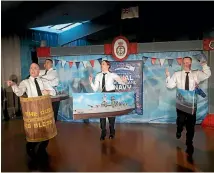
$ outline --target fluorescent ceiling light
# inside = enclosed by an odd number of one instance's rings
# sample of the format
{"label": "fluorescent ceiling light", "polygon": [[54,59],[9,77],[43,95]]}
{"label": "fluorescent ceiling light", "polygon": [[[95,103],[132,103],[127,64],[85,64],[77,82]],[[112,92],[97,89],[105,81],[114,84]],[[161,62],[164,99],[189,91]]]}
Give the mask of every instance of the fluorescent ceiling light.
{"label": "fluorescent ceiling light", "polygon": [[68,30],[76,27],[84,23],[88,22],[89,21],[86,21],[79,23],[80,22],[76,23],[69,23],[65,24],[53,25],[40,27],[30,28],[30,29],[39,31],[43,31],[55,33],[61,33]]}

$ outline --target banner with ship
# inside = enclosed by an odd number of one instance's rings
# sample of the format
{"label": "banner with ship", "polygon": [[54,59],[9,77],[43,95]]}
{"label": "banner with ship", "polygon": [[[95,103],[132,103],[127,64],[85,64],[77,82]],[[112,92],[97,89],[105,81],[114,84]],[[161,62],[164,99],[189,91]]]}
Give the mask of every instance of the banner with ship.
{"label": "banner with ship", "polygon": [[76,120],[80,119],[97,118],[101,118],[114,116],[129,115],[135,108],[135,93],[133,92],[115,92],[113,93],[74,93],[73,96],[73,119]]}
{"label": "banner with ship", "polygon": [[182,111],[190,114],[194,114],[195,110],[196,112],[197,102],[197,96],[195,90],[193,91],[185,90],[181,89],[177,89],[176,98],[176,108]]}

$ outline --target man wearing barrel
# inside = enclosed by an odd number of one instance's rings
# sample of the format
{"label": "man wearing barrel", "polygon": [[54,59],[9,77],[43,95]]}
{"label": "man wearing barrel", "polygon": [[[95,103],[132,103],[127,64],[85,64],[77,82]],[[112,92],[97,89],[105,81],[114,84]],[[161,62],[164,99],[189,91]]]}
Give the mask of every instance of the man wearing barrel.
{"label": "man wearing barrel", "polygon": [[[19,99],[23,99],[21,96],[23,96],[26,94],[28,98],[24,98],[29,99],[32,103],[34,98],[38,98],[41,98],[37,96],[42,96],[44,97],[49,95],[54,96],[56,95],[56,91],[51,87],[49,83],[42,81],[42,80],[39,76],[40,68],[39,70],[39,65],[35,63],[32,63],[30,67],[30,76],[29,78],[24,80],[18,85],[11,81],[7,81],[7,85],[12,87],[13,92],[18,96],[22,98]],[[30,123],[26,123],[25,121],[25,128],[27,141],[26,148],[28,155],[33,159],[42,157],[47,155],[46,150],[47,145],[48,147],[49,140],[50,138],[45,139],[45,138],[42,139],[44,132],[45,134],[48,128],[43,126],[49,126],[52,122],[53,129],[55,125],[53,114],[51,114],[49,119],[45,121],[45,116],[41,118],[43,118],[39,125],[39,123],[34,123],[33,125]],[[28,120],[32,122],[32,121],[36,122],[40,117],[40,112],[44,115],[48,113],[45,108],[44,110],[37,113],[32,111],[26,112],[26,110],[24,110],[24,106],[22,104],[22,108],[24,121]],[[33,133],[32,136],[37,136],[35,135],[40,134],[40,139],[42,140],[37,140],[38,138],[35,140],[29,139],[29,131]],[[51,106],[51,100],[49,100],[50,104],[49,109],[48,107],[49,112],[53,112]],[[33,132],[29,130],[28,132],[26,128],[30,128],[30,126],[34,126],[34,127],[30,129],[34,129]],[[45,105],[41,103],[40,107],[45,107]],[[34,109],[39,109],[37,105],[35,104],[36,105]],[[52,137],[56,136],[56,132]],[[38,101],[38,99],[37,99],[37,103],[39,106]],[[51,118],[52,115],[52,120]]]}
{"label": "man wearing barrel", "polygon": [[[56,90],[56,88],[59,84],[59,78],[56,70],[54,69],[53,68],[53,63],[52,59],[49,59],[49,58],[45,60],[45,65],[44,63],[45,71],[44,73],[40,73],[40,75],[42,79],[43,80],[47,82]],[[52,101],[53,110],[54,108],[54,112],[55,122],[57,119],[57,117],[60,104],[60,101],[54,101],[53,103]]]}

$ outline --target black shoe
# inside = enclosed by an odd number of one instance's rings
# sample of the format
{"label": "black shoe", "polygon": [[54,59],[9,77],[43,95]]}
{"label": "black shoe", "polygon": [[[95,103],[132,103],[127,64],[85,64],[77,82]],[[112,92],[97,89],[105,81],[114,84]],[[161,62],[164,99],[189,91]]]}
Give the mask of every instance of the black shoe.
{"label": "black shoe", "polygon": [[102,140],[100,141],[105,140],[106,134],[106,130],[102,130],[101,133],[100,140]]}
{"label": "black shoe", "polygon": [[181,133],[179,132],[176,133],[176,138],[179,139],[181,138]]}
{"label": "black shoe", "polygon": [[112,134],[110,134],[109,139],[114,139],[115,136]]}
{"label": "black shoe", "polygon": [[101,134],[100,140],[102,140],[100,141],[105,140],[105,136],[103,136]]}

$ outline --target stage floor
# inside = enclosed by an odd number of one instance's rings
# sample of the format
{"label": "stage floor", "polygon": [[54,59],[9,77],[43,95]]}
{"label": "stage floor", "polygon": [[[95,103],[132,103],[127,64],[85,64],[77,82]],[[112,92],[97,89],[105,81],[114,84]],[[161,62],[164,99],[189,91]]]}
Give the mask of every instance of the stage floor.
{"label": "stage floor", "polygon": [[[208,129],[202,129],[201,126],[196,126],[196,130],[194,142],[195,151],[193,155],[193,161],[189,158],[185,152],[185,132],[183,132],[181,139],[177,140],[175,137],[176,125],[162,125],[140,124],[116,124],[116,138],[113,140],[106,139],[103,143],[99,141],[100,133],[99,124],[83,124],[75,123],[57,122],[58,136],[50,141],[48,148],[48,152],[50,156],[50,165],[39,171],[68,172],[85,172],[89,171],[112,172],[140,172],[147,171],[152,172],[167,171],[174,172],[205,171],[214,172],[214,130]],[[1,169],[1,171],[17,171],[15,172],[21,171],[25,172],[30,171],[27,164],[27,157],[25,149],[25,138],[22,120],[12,120],[8,122],[2,122]]]}

